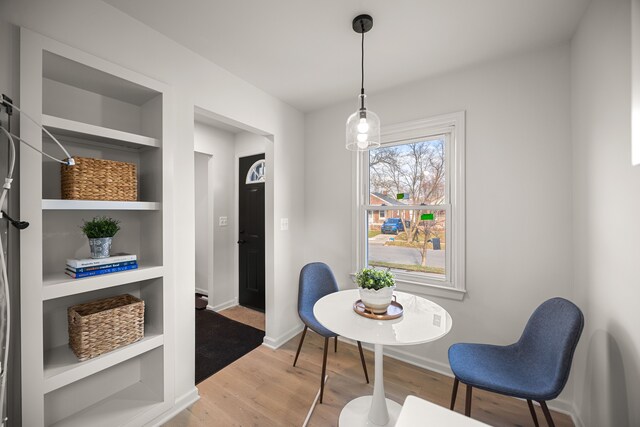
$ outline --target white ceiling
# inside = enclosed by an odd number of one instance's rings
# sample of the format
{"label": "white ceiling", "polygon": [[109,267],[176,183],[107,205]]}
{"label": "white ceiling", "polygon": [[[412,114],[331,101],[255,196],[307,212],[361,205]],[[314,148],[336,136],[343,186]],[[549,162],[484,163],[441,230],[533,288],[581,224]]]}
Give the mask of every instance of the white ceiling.
{"label": "white ceiling", "polygon": [[351,21],[358,13],[370,13],[374,19],[374,28],[366,35],[366,89],[369,94],[436,74],[517,52],[569,40],[590,0],[278,0],[135,0],[104,0],[110,4],[256,86],[303,111],[310,111],[332,103],[351,98],[356,102],[360,81],[360,36],[351,30]]}

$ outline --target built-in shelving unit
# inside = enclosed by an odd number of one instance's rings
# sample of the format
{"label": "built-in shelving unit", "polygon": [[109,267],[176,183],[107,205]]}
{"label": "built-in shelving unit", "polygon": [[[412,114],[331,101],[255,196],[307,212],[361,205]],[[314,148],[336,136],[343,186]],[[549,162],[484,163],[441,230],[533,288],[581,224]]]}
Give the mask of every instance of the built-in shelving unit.
{"label": "built-in shelving unit", "polygon": [[[21,156],[21,215],[32,224],[21,235],[22,423],[29,426],[126,426],[145,425],[173,405],[173,370],[170,365],[173,339],[170,303],[174,285],[166,263],[168,244],[166,198],[168,187],[164,173],[167,156],[165,149],[167,88],[161,83],[24,29],[21,34],[21,107],[26,113],[41,120],[42,125],[64,144],[72,156],[99,158],[134,163],[138,171],[138,201],[65,200],[61,198],[59,164],[30,150],[24,150]],[[92,359],[80,362],[68,346],[67,308],[73,305],[120,294],[131,294],[145,301],[144,336],[142,340]],[[114,238],[113,252],[135,253],[138,257],[139,269],[75,280],[64,273],[67,258],[88,258],[88,242],[79,229],[83,221],[99,215],[107,215],[120,220],[121,230]],[[63,155],[50,137],[35,127],[23,126],[22,138],[58,158]]]}

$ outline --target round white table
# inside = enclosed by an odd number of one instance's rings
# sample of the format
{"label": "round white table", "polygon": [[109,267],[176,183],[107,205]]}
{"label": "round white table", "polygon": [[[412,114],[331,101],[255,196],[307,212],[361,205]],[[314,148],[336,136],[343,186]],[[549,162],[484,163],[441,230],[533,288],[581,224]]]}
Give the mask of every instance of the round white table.
{"label": "round white table", "polygon": [[323,326],[339,335],[349,339],[375,344],[375,363],[374,392],[372,396],[365,396],[354,399],[345,406],[340,414],[339,425],[345,427],[370,426],[394,426],[402,405],[385,397],[383,377],[383,345],[413,345],[438,340],[450,331],[452,324],[451,316],[444,308],[426,299],[403,292],[395,292],[398,301],[404,308],[403,316],[393,320],[378,320],[366,318],[353,311],[353,303],[360,298],[358,289],[353,289],[332,293],[319,300],[314,306],[314,315]]}

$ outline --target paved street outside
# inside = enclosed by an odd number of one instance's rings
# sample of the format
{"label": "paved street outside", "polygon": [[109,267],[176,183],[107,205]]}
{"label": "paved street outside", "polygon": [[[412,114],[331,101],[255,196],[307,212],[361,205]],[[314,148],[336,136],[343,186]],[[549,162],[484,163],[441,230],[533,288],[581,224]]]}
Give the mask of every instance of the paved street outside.
{"label": "paved street outside", "polygon": [[[384,243],[395,236],[381,234],[368,239],[369,260],[373,261],[390,262],[400,264],[421,265],[421,254],[419,249],[396,246],[384,246]],[[445,250],[435,250],[427,249],[427,266],[441,268],[445,268]]]}

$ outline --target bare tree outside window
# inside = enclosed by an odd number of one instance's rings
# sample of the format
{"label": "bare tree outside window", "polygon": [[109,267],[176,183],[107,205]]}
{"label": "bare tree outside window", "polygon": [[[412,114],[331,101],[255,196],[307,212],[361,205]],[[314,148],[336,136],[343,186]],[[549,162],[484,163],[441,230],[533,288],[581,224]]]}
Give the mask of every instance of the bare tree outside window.
{"label": "bare tree outside window", "polygon": [[[446,195],[445,178],[445,139],[433,139],[380,148],[370,152],[369,165],[369,173],[370,205],[394,206],[394,210],[387,210],[385,222],[379,225],[369,221],[369,236],[376,236],[376,227],[380,227],[381,234],[385,234],[390,230],[386,223],[397,217],[395,230],[391,228],[395,235],[387,240],[377,238],[384,243],[384,248],[397,248],[384,251],[382,247],[370,247],[369,264],[409,271],[418,271],[439,274],[444,274],[444,256],[439,256],[443,262],[429,263],[428,255],[436,249],[440,250],[445,244],[445,212],[431,209],[414,209],[418,205],[431,206],[444,204]],[[403,248],[412,249],[419,257],[419,261]]]}

